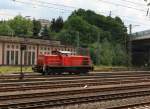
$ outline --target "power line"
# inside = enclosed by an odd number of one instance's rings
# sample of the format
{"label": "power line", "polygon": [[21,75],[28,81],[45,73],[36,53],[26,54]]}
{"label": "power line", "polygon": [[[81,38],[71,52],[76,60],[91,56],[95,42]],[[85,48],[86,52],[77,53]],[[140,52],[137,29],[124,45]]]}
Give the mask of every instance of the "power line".
{"label": "power line", "polygon": [[130,3],[135,4],[140,6],[144,5],[142,6],[145,6],[145,4],[140,3],[127,0],[119,0],[121,1]]}
{"label": "power line", "polygon": [[150,25],[146,24],[145,23],[133,20],[134,19],[127,18],[124,16],[120,16],[122,20],[125,20],[137,23],[139,24],[139,23],[145,26],[149,26],[150,28]]}
{"label": "power line", "polygon": [[[51,8],[59,10],[68,11],[72,11],[74,10],[70,10],[62,8],[60,8],[52,7],[48,6],[49,3],[49,5],[53,5],[57,6],[61,7],[60,6],[63,7],[71,8],[78,9],[79,7],[72,6],[60,4],[52,3],[38,0],[34,1],[37,3],[25,2],[17,0],[12,0],[14,1],[26,4],[35,5],[37,5],[43,7]],[[146,12],[145,10],[141,9],[131,6],[127,6],[122,4],[114,3],[109,1],[99,0],[99,1],[110,4],[114,5],[118,5],[124,7],[136,10]],[[132,3],[135,3],[138,4],[136,2],[132,2],[127,0],[121,0],[124,1]],[[138,5],[140,5],[141,7],[141,5],[139,2]],[[46,6],[42,4],[47,4]]]}
{"label": "power line", "polygon": [[[41,3],[53,5],[58,6],[70,8],[74,8],[75,9],[80,7],[71,6],[67,5],[59,4],[48,2],[37,0],[34,2],[40,2]],[[121,0],[121,1],[130,3],[140,5],[140,6],[143,5],[145,5],[137,2],[133,2],[128,0]],[[125,5],[124,4],[124,6],[125,6]]]}
{"label": "power line", "polygon": [[125,5],[112,2],[108,1],[100,0],[98,1],[102,2],[113,5],[117,6],[116,5],[127,8],[136,10],[144,12],[147,12],[145,10],[137,8],[131,6],[127,6]]}
{"label": "power line", "polygon": [[44,5],[40,3],[40,4],[29,2],[25,2],[17,0],[12,0],[15,2],[16,2],[28,5],[36,5],[42,7],[51,8],[52,9],[64,11],[69,13],[73,11],[73,10],[66,9],[62,8],[53,7],[46,5]]}
{"label": "power line", "polygon": [[[40,4],[35,3],[37,4],[34,4],[30,2],[24,2],[16,0],[13,1],[19,2],[25,4],[34,5],[38,5],[39,6],[51,8],[59,10],[63,10],[64,14],[65,12],[68,13],[72,11],[73,10],[69,10],[60,8],[51,7],[46,5],[42,5],[41,3],[44,3],[49,4],[47,3],[51,4],[53,3],[45,2],[43,2],[39,0],[35,0],[38,2],[40,1]],[[124,5],[119,4],[115,4],[116,3],[110,2],[107,1],[108,2],[106,3],[112,4],[113,3],[114,6],[114,4],[117,5],[119,5],[129,8],[129,5],[128,7]],[[69,7],[76,8],[74,7],[65,5],[57,4],[53,4],[53,5],[60,6]],[[104,12],[98,12],[102,14],[102,13],[105,14],[109,14]],[[103,1],[101,2],[107,2],[105,1]],[[142,10],[142,11],[146,12],[143,10]],[[143,25],[145,25],[144,23]],[[131,7],[130,6],[130,8],[131,8]],[[134,7],[134,9],[135,9],[135,8]],[[141,11],[141,10],[140,9],[140,11]],[[132,19],[132,21],[133,21],[133,20]],[[134,20],[134,22],[135,22],[135,21]]]}
{"label": "power line", "polygon": [[36,1],[36,2],[40,2],[41,3],[53,5],[62,7],[73,8],[77,8],[79,7],[71,6],[67,5],[59,4],[48,2],[37,0]]}
{"label": "power line", "polygon": [[[25,4],[33,5],[37,5],[41,7],[45,7],[54,9],[59,10],[72,12],[73,10],[61,8],[52,7],[47,5],[42,5],[45,4],[49,4],[57,6],[61,6],[69,8],[75,8],[73,9],[77,8],[76,9],[80,7],[76,7],[65,5],[53,3],[40,1],[41,0],[36,0],[37,2],[36,3],[26,2],[16,0],[12,0],[18,2]],[[122,4],[114,3],[109,1],[99,0],[99,1],[109,4],[116,5],[128,8],[140,11],[145,12],[147,12],[145,10],[137,8],[131,6],[127,6]],[[41,4],[36,4],[39,3]],[[124,0],[126,1],[128,0]]]}

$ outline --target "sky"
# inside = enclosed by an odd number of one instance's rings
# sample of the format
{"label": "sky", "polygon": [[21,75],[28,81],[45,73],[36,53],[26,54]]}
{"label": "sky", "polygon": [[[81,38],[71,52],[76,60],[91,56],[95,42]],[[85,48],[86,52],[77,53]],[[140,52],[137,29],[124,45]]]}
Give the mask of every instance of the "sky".
{"label": "sky", "polygon": [[111,15],[112,17],[119,16],[123,21],[128,28],[130,23],[131,24],[133,25],[132,31],[133,33],[150,29],[150,15],[147,15],[146,16],[148,7],[147,8],[146,2],[143,1],[145,0],[0,0],[0,20],[4,20],[11,19],[15,16],[19,14],[21,14],[23,16],[30,17],[30,19],[34,19],[32,18],[39,19],[46,19],[51,20],[52,18],[56,18],[60,16],[62,16],[66,21],[67,17],[71,14],[71,12],[80,8],[86,9],[87,10],[89,9],[94,11],[98,14],[101,14],[106,16]]}

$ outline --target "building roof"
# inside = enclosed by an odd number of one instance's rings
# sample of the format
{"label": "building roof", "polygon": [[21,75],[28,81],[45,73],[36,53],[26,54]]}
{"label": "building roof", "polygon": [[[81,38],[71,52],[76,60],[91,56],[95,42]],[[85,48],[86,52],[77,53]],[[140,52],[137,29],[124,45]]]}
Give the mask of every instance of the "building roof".
{"label": "building roof", "polygon": [[49,45],[53,46],[66,47],[75,48],[72,46],[67,46],[69,45],[65,46],[67,45],[62,45],[60,41],[54,40],[47,40],[41,39],[27,38],[16,37],[4,36],[0,36],[0,42],[4,42],[15,43],[30,44],[41,45],[47,45],[45,46]]}
{"label": "building roof", "polygon": [[21,43],[34,44],[38,44],[51,45],[61,45],[60,41],[46,40],[40,39],[26,38],[14,37],[4,36],[0,36],[0,41],[3,42],[8,42]]}
{"label": "building roof", "polygon": [[40,22],[42,26],[42,27],[47,26],[49,27],[51,23],[49,20],[43,19],[38,19],[39,22],[40,20]]}

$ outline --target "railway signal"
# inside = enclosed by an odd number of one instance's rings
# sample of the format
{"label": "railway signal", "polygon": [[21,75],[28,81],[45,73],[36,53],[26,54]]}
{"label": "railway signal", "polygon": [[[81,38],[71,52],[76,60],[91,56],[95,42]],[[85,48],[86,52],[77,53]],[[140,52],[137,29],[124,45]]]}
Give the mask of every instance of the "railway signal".
{"label": "railway signal", "polygon": [[20,78],[18,79],[22,80],[24,77],[24,73],[22,71],[22,54],[25,49],[26,51],[26,47],[27,48],[25,44],[21,44],[20,47],[21,54],[20,57],[20,71],[21,69],[20,74]]}

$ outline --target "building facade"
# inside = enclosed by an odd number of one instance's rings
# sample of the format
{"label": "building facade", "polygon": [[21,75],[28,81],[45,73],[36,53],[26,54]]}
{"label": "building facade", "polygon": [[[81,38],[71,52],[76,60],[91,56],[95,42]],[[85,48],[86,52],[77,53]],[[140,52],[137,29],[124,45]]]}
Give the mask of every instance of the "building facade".
{"label": "building facade", "polygon": [[43,19],[38,19],[39,23],[40,22],[42,27],[46,26],[49,27],[51,23],[49,20]]}
{"label": "building facade", "polygon": [[76,49],[74,47],[70,46],[61,45],[60,41],[54,41],[38,39],[24,38],[12,37],[4,36],[0,36],[0,65],[20,65],[21,59],[21,52],[20,48],[22,44],[25,45],[26,45],[26,51],[25,49],[22,53],[22,64],[27,66],[34,65],[36,64],[36,60],[38,55],[47,54],[49,55],[54,50],[71,51],[73,56],[76,52]]}

